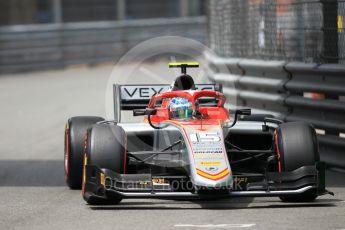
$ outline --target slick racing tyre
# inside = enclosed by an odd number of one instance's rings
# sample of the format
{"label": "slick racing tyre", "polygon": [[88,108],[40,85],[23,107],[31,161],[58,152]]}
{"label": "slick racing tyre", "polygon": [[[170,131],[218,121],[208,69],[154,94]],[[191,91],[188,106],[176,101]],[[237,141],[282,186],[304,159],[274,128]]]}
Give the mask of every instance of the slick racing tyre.
{"label": "slick racing tyre", "polygon": [[[279,162],[281,171],[292,171],[303,166],[307,166],[314,165],[318,162],[320,158],[319,156],[317,139],[315,131],[313,127],[307,123],[303,122],[290,122],[282,124],[277,128],[275,138],[276,136],[277,152],[279,152],[280,158]],[[298,195],[290,195],[280,196],[280,199],[284,202],[310,202],[315,200],[317,196],[316,190],[310,190],[306,192]]]}
{"label": "slick racing tyre", "polygon": [[66,124],[65,131],[65,145],[64,150],[65,180],[70,189],[81,189],[82,183],[83,160],[84,146],[84,142],[86,130],[91,126],[96,123],[104,120],[103,118],[99,117],[83,116],[78,117],[74,117],[70,118]]}
{"label": "slick racing tyre", "polygon": [[[85,151],[85,157],[84,155],[85,164],[90,165],[98,166],[99,168],[103,168],[122,174],[126,172],[127,159],[126,152],[127,139],[126,134],[122,127],[116,125],[102,124],[97,124],[88,130],[87,139],[87,145]],[[117,204],[123,199],[120,197],[107,195],[107,200],[99,199],[95,197],[86,197],[83,192],[83,196],[87,203],[94,205],[105,204]]]}

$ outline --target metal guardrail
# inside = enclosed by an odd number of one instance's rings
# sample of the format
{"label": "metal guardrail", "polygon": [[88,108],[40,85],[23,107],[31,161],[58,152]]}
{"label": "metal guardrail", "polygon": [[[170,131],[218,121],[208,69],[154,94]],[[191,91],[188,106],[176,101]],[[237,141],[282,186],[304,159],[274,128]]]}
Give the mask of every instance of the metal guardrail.
{"label": "metal guardrail", "polygon": [[[305,121],[310,123],[317,129],[321,159],[326,162],[329,167],[345,169],[345,65],[327,64],[322,65],[298,63],[290,63],[278,61],[269,61],[238,59],[226,59],[213,56],[206,54],[209,63],[208,70],[208,75],[211,81],[223,83],[223,92],[235,103],[231,103],[228,107],[250,107],[262,113],[271,113],[286,121]],[[225,64],[231,74],[219,72]]]}
{"label": "metal guardrail", "polygon": [[205,42],[206,36],[206,17],[191,17],[189,18],[162,18],[137,20],[76,23],[53,24],[0,27],[0,73],[9,73],[57,68],[61,68],[75,64],[94,64],[107,61],[114,61],[118,59],[131,48],[139,43],[148,39],[160,36],[181,36]]}

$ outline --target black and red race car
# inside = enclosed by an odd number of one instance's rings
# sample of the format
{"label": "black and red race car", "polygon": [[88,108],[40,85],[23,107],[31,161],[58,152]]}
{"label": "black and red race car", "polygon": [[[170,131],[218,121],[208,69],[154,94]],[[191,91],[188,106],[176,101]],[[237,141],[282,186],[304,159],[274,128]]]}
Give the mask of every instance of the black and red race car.
{"label": "black and red race car", "polygon": [[[203,199],[242,196],[278,196],[282,201],[307,202],[315,200],[317,196],[329,193],[325,188],[325,165],[320,161],[315,131],[311,125],[303,122],[293,122],[285,123],[268,114],[251,114],[251,109],[242,109],[230,111],[223,107],[226,99],[219,85],[213,84],[195,85],[192,77],[186,74],[187,67],[197,67],[199,63],[171,63],[170,67],[181,67],[182,73],[171,86],[167,85],[114,85],[114,109],[115,119],[110,121],[91,116],[73,117],[68,120],[65,131],[65,179],[68,186],[73,189],[82,189],[83,198],[90,204],[117,204],[124,198],[162,198],[166,199],[187,198]],[[121,123],[121,112],[125,110],[132,110],[134,116],[144,116],[142,123]],[[150,95],[134,94],[142,88],[153,89]]]}

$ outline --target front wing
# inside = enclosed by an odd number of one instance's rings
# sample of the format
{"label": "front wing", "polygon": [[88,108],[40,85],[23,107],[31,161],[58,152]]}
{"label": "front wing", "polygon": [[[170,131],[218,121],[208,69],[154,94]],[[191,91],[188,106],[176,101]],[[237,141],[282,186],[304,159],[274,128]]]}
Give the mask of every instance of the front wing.
{"label": "front wing", "polygon": [[301,194],[310,191],[315,191],[319,195],[323,195],[329,193],[325,188],[325,164],[320,162],[313,166],[304,166],[290,172],[269,172],[265,174],[244,174],[238,175],[234,174],[234,183],[228,188],[198,188],[194,186],[187,176],[174,175],[168,176],[156,176],[149,174],[119,174],[107,169],[101,169],[95,166],[90,165],[86,165],[85,177],[84,196],[88,198],[92,197],[98,199],[106,199],[111,196],[115,196],[123,198],[156,198],[173,199],[178,198],[195,199],[210,198],[239,197],[263,197]]}

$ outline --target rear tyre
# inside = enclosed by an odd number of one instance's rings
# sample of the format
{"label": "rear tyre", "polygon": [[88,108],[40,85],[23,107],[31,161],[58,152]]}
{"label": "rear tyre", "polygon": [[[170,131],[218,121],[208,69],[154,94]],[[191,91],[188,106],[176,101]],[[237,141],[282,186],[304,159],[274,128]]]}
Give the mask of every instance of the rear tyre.
{"label": "rear tyre", "polygon": [[100,117],[81,116],[79,117],[74,117],[70,118],[66,124],[65,131],[65,146],[64,150],[65,174],[65,181],[69,188],[74,189],[81,189],[82,183],[83,159],[85,134],[87,129],[94,124],[100,121],[103,121],[104,119]]}
{"label": "rear tyre", "polygon": [[[85,151],[85,156],[87,160],[86,164],[92,165],[111,170],[117,173],[124,174],[126,170],[127,161],[126,150],[126,144],[127,139],[126,134],[122,127],[116,125],[102,124],[95,124],[92,128],[88,130],[87,139],[87,145]],[[123,198],[116,196],[110,196],[110,194],[107,194],[107,198],[106,200],[95,197],[91,197],[83,195],[83,196],[87,203],[94,205],[113,204],[118,204]]]}
{"label": "rear tyre", "polygon": [[[317,139],[315,131],[313,127],[307,123],[303,122],[288,122],[280,125],[276,132],[276,141],[278,149],[277,151],[280,153],[280,158],[279,162],[281,171],[292,171],[303,166],[315,165],[320,158],[319,156]],[[284,202],[310,202],[315,200],[317,196],[317,190],[311,190],[304,193],[297,195],[290,195],[280,196],[280,199]]]}

